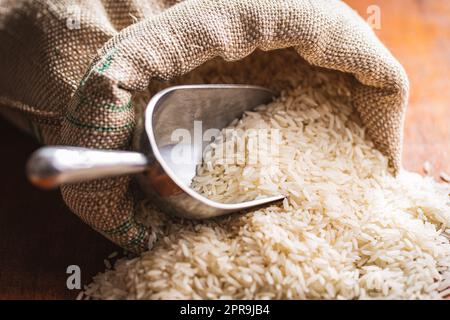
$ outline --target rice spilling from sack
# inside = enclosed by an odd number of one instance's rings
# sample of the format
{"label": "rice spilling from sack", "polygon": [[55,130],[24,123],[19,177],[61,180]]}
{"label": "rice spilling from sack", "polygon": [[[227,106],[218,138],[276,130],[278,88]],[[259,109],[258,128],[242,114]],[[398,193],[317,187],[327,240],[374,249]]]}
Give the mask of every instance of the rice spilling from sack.
{"label": "rice spilling from sack", "polygon": [[409,172],[402,172],[395,178],[390,170],[387,158],[374,148],[351,105],[351,83],[322,72],[315,71],[307,75],[318,80],[306,83],[299,80],[272,103],[245,114],[242,119],[234,121],[230,127],[238,131],[246,146],[251,145],[252,134],[247,129],[262,129],[270,131],[269,140],[277,152],[265,147],[257,162],[251,158],[254,154],[249,146],[228,162],[219,151],[229,142],[226,130],[207,150],[192,187],[208,197],[219,202],[237,202],[280,193],[287,196],[284,201],[256,210],[207,221],[185,221],[169,217],[155,209],[148,200],[142,203],[141,214],[143,221],[160,231],[160,240],[147,252],[136,258],[119,260],[114,268],[96,276],[85,292],[88,297],[102,299],[360,299],[376,298],[397,299],[440,298],[450,294],[450,213],[449,186]]}

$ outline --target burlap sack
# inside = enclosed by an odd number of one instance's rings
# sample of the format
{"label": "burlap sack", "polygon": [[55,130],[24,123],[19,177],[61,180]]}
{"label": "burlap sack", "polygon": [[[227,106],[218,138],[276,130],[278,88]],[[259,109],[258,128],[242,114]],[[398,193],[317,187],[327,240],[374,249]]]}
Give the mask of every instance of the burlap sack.
{"label": "burlap sack", "polygon": [[[332,0],[190,0],[174,5],[174,1],[152,0],[92,0],[88,1],[76,0],[0,0],[0,69],[0,113],[22,128],[30,132],[44,144],[60,144],[109,149],[128,149],[136,121],[131,102],[132,93],[147,88],[153,80],[167,80],[186,73],[213,57],[220,56],[227,60],[239,60],[258,48],[264,50],[292,47],[311,64],[353,74],[357,81],[354,87],[354,105],[376,146],[389,157],[394,168],[399,169],[401,161],[402,129],[408,93],[408,83],[404,70],[380,42],[366,23],[343,2]],[[122,247],[138,252],[145,249],[149,235],[155,230],[148,230],[134,220],[135,202],[130,189],[130,177],[121,177],[62,187],[62,194],[68,206],[88,224]]]}

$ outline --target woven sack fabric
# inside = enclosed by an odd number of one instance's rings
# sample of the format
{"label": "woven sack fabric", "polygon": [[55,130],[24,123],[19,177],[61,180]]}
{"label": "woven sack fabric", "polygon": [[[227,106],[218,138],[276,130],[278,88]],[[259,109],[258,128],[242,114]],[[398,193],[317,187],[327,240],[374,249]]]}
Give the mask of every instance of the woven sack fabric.
{"label": "woven sack fabric", "polygon": [[[129,149],[136,122],[132,101],[133,93],[145,89],[154,81],[169,80],[184,74],[218,55],[229,61],[242,59],[256,49],[269,50],[292,47],[310,64],[351,74],[356,79],[352,94],[354,105],[377,148],[388,156],[394,169],[398,170],[401,165],[402,132],[408,93],[408,80],[402,67],[380,42],[365,21],[343,2],[332,0],[187,0],[182,2],[157,0],[59,0],[0,0],[0,69],[0,113],[21,128],[31,133],[44,144],[56,144],[105,149]],[[137,252],[145,250],[149,239],[156,239],[157,230],[146,228],[135,220],[136,203],[130,188],[131,177],[120,177],[62,186],[63,198],[69,207],[88,224],[122,247]]]}

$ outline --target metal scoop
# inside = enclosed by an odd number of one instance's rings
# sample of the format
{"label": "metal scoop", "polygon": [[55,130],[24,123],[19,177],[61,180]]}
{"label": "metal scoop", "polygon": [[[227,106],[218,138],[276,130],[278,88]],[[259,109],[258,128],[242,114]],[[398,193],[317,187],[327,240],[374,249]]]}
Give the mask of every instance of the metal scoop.
{"label": "metal scoop", "polygon": [[174,141],[174,137],[189,135],[195,139],[200,123],[202,132],[212,129],[222,129],[235,119],[241,117],[244,112],[273,101],[274,92],[262,87],[245,85],[188,85],[171,87],[160,92],[153,97],[146,108],[144,124],[138,124],[133,145],[135,152],[101,150],[64,146],[51,146],[41,148],[32,155],[27,166],[28,177],[36,185],[43,188],[54,188],[61,185],[120,175],[136,174],[141,187],[145,193],[155,199],[164,210],[183,217],[200,219],[213,217],[270,203],[285,198],[281,195],[241,203],[223,204],[209,199],[193,190],[190,186],[203,152],[209,141],[201,141],[200,146],[196,143],[186,143],[180,146],[188,150],[193,156],[194,161],[177,161],[176,152],[180,145],[179,141]]}

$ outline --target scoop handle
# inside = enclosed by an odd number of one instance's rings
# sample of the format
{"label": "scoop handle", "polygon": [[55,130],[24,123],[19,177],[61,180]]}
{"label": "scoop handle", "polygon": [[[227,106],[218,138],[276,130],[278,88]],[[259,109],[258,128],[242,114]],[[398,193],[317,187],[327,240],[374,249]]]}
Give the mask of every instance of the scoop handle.
{"label": "scoop handle", "polygon": [[32,154],[27,164],[27,174],[30,181],[37,186],[46,189],[50,189],[55,188],[63,184],[68,184],[115,176],[131,174],[142,172],[146,170],[148,165],[148,158],[143,154],[136,152],[105,150],[100,150],[76,147],[62,146],[50,146],[41,148]]}

